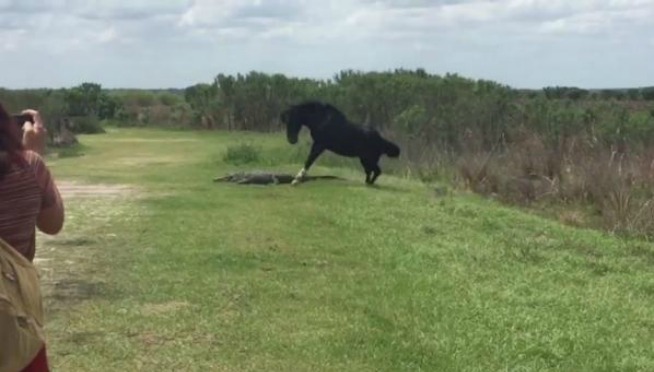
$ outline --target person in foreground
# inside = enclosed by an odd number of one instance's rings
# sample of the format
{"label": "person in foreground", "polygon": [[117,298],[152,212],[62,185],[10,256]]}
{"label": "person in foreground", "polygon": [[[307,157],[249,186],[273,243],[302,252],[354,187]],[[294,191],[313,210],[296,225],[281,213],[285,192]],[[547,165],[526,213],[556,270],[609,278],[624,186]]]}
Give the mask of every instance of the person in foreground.
{"label": "person in foreground", "polygon": [[[28,114],[33,120],[23,124],[22,129],[0,103],[0,237],[29,261],[32,262],[35,256],[35,245],[36,229],[50,235],[57,235],[64,226],[64,205],[58,189],[49,169],[46,165],[43,157],[45,149],[46,131],[41,115],[36,110],[26,110],[21,114]],[[34,359],[23,371],[49,371],[45,345]]]}

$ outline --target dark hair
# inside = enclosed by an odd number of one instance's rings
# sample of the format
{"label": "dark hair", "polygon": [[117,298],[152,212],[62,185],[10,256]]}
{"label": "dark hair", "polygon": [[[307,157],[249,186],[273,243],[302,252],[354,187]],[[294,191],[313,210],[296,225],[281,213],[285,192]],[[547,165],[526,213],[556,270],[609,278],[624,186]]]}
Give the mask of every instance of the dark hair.
{"label": "dark hair", "polygon": [[16,163],[20,157],[20,153],[23,149],[21,134],[18,127],[13,121],[13,119],[0,103],[0,180],[8,173],[11,168],[12,163]]}

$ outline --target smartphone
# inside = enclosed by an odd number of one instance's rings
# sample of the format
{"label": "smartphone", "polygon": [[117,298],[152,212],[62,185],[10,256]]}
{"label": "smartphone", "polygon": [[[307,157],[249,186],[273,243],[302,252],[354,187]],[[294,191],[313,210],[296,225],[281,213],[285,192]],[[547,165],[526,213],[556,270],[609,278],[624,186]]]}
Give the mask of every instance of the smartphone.
{"label": "smartphone", "polygon": [[13,114],[12,117],[16,125],[17,125],[22,128],[25,122],[29,121],[30,122],[34,123],[34,119],[32,115],[28,114]]}

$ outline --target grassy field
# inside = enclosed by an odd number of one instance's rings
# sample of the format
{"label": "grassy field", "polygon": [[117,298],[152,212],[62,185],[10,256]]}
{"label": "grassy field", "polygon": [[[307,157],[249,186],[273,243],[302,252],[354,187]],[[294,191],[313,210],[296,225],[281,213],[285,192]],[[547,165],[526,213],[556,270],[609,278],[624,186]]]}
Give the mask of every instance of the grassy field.
{"label": "grassy field", "polygon": [[[283,136],[240,133],[204,133],[123,129],[101,135],[80,137],[84,146],[79,153],[49,161],[66,194],[68,219],[64,232],[55,238],[38,236],[38,264],[44,274],[51,359],[56,371],[477,371],[654,371],[654,245],[645,242],[620,240],[595,231],[577,230],[467,194],[438,195],[431,186],[382,174],[377,188],[365,187],[360,169],[324,166],[349,162],[331,157],[321,158],[311,174],[336,174],[347,180],[309,182],[295,188],[285,185],[265,187],[213,183],[211,178],[238,169],[270,169],[297,172],[304,155],[286,143]],[[229,146],[252,143],[259,147],[260,162],[236,166],[223,160]]]}

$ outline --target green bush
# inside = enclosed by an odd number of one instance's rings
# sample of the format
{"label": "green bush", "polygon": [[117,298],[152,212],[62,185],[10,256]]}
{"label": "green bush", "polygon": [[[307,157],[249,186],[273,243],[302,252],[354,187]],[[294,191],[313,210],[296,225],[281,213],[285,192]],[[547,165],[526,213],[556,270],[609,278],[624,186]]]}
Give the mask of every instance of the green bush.
{"label": "green bush", "polygon": [[255,163],[259,162],[260,158],[260,149],[250,144],[243,143],[238,145],[228,147],[226,152],[223,158],[223,161],[230,164],[239,165],[246,164]]}
{"label": "green bush", "polygon": [[80,144],[72,146],[58,149],[57,152],[57,156],[60,158],[66,158],[79,157],[84,155],[83,149],[84,147]]}
{"label": "green bush", "polygon": [[71,131],[76,134],[97,134],[106,132],[102,126],[98,118],[93,116],[80,116],[71,118]]}

